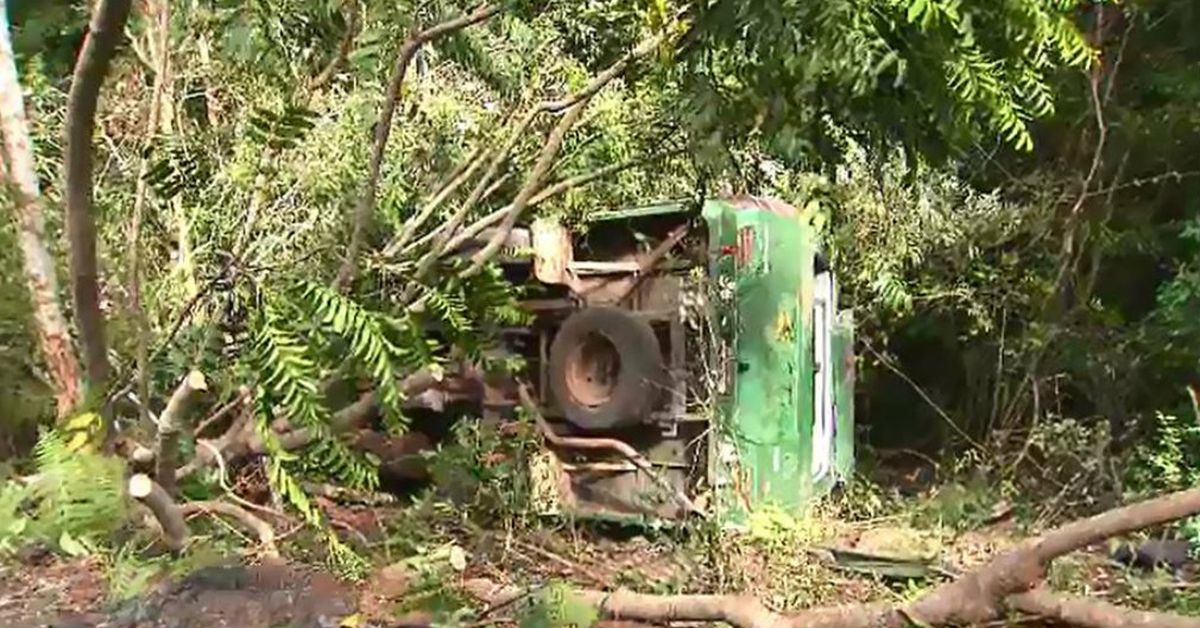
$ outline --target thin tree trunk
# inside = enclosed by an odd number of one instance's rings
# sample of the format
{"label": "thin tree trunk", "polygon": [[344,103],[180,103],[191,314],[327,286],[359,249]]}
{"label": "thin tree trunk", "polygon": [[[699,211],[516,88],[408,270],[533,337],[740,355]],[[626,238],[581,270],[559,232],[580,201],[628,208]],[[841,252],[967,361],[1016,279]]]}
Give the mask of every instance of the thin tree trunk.
{"label": "thin tree trunk", "polygon": [[8,172],[2,179],[12,192],[16,206],[15,215],[18,239],[24,263],[25,276],[33,306],[34,331],[55,389],[58,414],[60,418],[70,415],[80,402],[80,370],[59,298],[59,290],[54,261],[45,242],[44,208],[37,178],[33,152],[10,37],[5,0],[0,0],[0,133],[3,137],[0,165],[0,174]]}
{"label": "thin tree trunk", "polygon": [[92,211],[93,191],[93,160],[92,139],[100,90],[130,11],[131,0],[99,0],[91,19],[89,29],[75,67],[67,107],[65,142],[66,225],[69,244],[75,314],[86,370],[86,381],[91,394],[103,394],[110,375],[103,315],[100,306],[100,297],[95,218]]}
{"label": "thin tree trunk", "polygon": [[150,161],[148,153],[159,126],[166,83],[167,62],[169,43],[169,3],[165,0],[160,0],[153,9],[156,26],[151,32],[151,55],[156,49],[155,72],[146,125],[146,135],[138,172],[129,236],[129,276],[130,308],[137,326],[136,352],[137,390],[144,419],[149,420],[148,348],[150,341],[150,330],[147,317],[142,303],[141,226],[149,192],[146,179],[149,169]]}

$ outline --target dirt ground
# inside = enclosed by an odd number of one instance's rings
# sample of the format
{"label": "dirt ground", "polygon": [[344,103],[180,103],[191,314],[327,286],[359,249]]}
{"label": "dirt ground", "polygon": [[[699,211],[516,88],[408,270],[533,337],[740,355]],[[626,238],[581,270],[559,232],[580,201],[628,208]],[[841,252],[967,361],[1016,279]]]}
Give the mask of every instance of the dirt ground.
{"label": "dirt ground", "polygon": [[[428,625],[429,615],[403,615],[401,605],[419,589],[418,577],[404,559],[378,569],[357,586],[337,579],[320,568],[272,562],[202,567],[187,575],[152,583],[130,601],[112,603],[114,570],[95,558],[71,559],[45,552],[25,554],[18,563],[0,564],[0,628],[182,628],[220,626],[255,628],[357,628]],[[844,603],[902,600],[914,592],[868,575],[849,573],[813,557],[815,553],[795,544],[796,539],[722,539],[707,547],[654,535],[589,534],[570,529],[537,529],[518,534],[479,530],[461,540],[467,559],[460,571],[441,571],[440,579],[483,577],[506,584],[564,581],[582,588],[611,590],[622,587],[647,592],[716,591],[749,593],[782,611]],[[1017,542],[1022,537],[1009,520],[949,538],[886,521],[859,524],[837,523],[808,542],[875,554],[937,557],[936,562],[956,571],[967,570]],[[1102,567],[1103,554],[1088,552],[1076,554],[1065,576],[1077,586],[1083,580],[1093,595],[1114,590],[1111,571]],[[710,565],[705,552],[721,553],[724,562]],[[512,617],[493,617],[494,622],[505,624]]]}
{"label": "dirt ground", "polygon": [[356,612],[358,594],[354,589],[323,573],[279,565],[205,567],[178,581],[164,583],[130,601],[119,604],[105,602],[108,589],[101,566],[91,559],[72,560],[50,559],[44,563],[0,569],[0,626],[11,628],[191,628],[224,626],[254,628],[294,627],[335,628]]}

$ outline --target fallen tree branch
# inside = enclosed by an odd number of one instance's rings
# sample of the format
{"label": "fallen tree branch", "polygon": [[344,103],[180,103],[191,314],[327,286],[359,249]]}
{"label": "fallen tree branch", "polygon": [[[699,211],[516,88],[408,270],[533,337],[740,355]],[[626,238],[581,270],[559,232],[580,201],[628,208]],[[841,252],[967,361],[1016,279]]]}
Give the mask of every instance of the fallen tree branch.
{"label": "fallen tree branch", "polygon": [[[837,606],[812,609],[786,615],[770,610],[753,597],[726,595],[655,595],[626,592],[577,591],[579,599],[596,607],[604,617],[659,623],[709,621],[723,621],[739,628],[790,626],[797,628],[905,628],[916,625],[976,625],[1000,618],[1011,609],[1085,626],[1100,628],[1139,626],[1200,627],[1200,619],[1120,608],[1102,601],[1058,595],[1037,587],[1050,561],[1066,553],[1092,545],[1107,538],[1158,525],[1200,513],[1200,489],[1190,489],[1132,504],[1063,526],[1002,553],[975,570],[938,587],[904,607],[882,604]],[[478,578],[463,584],[468,593],[492,605],[522,594],[520,588],[500,585]]]}
{"label": "fallen tree branch", "polygon": [[402,44],[393,67],[387,91],[376,127],[365,189],[354,211],[351,237],[345,257],[333,284],[336,290],[344,292],[356,275],[358,262],[369,221],[375,205],[384,154],[391,132],[392,122],[402,95],[401,89],[409,66],[417,51],[427,43],[451,33],[484,21],[500,12],[500,6],[484,3],[469,13],[454,19],[443,22],[414,34]]}
{"label": "fallen tree branch", "polygon": [[274,528],[264,520],[238,505],[220,500],[206,500],[186,503],[178,508],[182,517],[198,513],[202,513],[210,515],[223,515],[233,519],[252,532],[256,534],[263,548],[263,555],[277,559],[280,555],[276,546],[276,534]]}
{"label": "fallen tree branch", "polygon": [[[247,455],[268,453],[266,444],[254,428],[254,423],[248,413],[243,412],[230,426],[223,435],[214,441],[203,440],[211,445],[199,447],[191,460],[174,471],[177,481],[206,468],[218,460],[215,452],[229,460],[235,460]],[[365,424],[379,409],[378,395],[373,391],[364,394],[356,401],[334,413],[330,423],[330,431],[334,434],[342,434]],[[288,451],[300,449],[312,443],[317,435],[307,428],[287,429],[286,420],[280,420],[280,432],[276,438],[279,446]],[[446,377],[439,379],[426,370],[405,377],[401,385],[404,396],[410,398],[437,387],[446,381]],[[472,366],[460,365],[456,373],[447,373],[447,376],[455,375],[468,381],[479,377],[478,373]]]}
{"label": "fallen tree branch", "polygon": [[[617,164],[613,164],[590,172],[561,180],[542,189],[529,201],[528,208],[536,207],[546,200],[563,193],[620,172],[645,162],[647,160],[629,160]],[[511,203],[477,220],[449,239],[442,249],[443,253],[456,250],[497,223],[513,209]],[[411,248],[419,246],[435,236],[445,226],[441,226],[435,231],[415,242]]]}
{"label": "fallen tree branch", "polygon": [[679,489],[673,486],[654,469],[650,462],[628,444],[616,439],[587,437],[568,437],[557,435],[546,421],[529,392],[528,387],[524,382],[518,382],[518,393],[522,404],[534,419],[546,440],[555,446],[570,449],[615,451],[627,459],[640,470],[646,473],[649,478],[664,491],[677,501],[686,513],[705,517],[705,512],[701,509]]}
{"label": "fallen tree branch", "polygon": [[207,390],[207,383],[202,373],[193,369],[181,382],[172,395],[163,411],[157,418],[157,428],[156,475],[157,483],[169,494],[174,494],[176,485],[176,469],[179,435],[188,404],[196,394]]}
{"label": "fallen tree branch", "polygon": [[531,109],[522,117],[520,122],[510,133],[502,147],[493,154],[487,171],[474,187],[465,201],[444,224],[444,229],[434,237],[429,250],[418,260],[411,285],[402,295],[400,300],[404,303],[411,303],[420,287],[420,282],[445,252],[447,241],[486,194],[489,188],[489,182],[498,178],[510,155],[541,111],[540,106]]}
{"label": "fallen tree branch", "polygon": [[1152,626],[1156,628],[1200,628],[1200,618],[1183,616],[1167,613],[1123,608],[1098,599],[1056,594],[1044,589],[1036,589],[1029,592],[1012,596],[1006,601],[1009,607],[1026,613],[1085,628],[1131,628]]}
{"label": "fallen tree branch", "polygon": [[625,72],[631,64],[657,49],[666,39],[666,34],[658,34],[647,39],[591,80],[587,86],[566,99],[543,104],[538,110],[554,112],[566,109],[565,113],[550,133],[531,171],[502,221],[499,229],[481,250],[472,257],[470,266],[461,273],[464,277],[477,274],[500,250],[515,225],[535,194],[542,188],[545,178],[554,164],[566,135],[580,118],[593,97],[607,85]]}
{"label": "fallen tree branch", "polygon": [[456,191],[467,180],[471,177],[479,166],[486,161],[487,154],[486,150],[477,149],[472,152],[470,157],[453,172],[448,179],[433,195],[421,210],[405,222],[401,231],[383,250],[383,256],[392,257],[399,251],[404,249],[418,229],[430,218],[440,205]]}
{"label": "fallen tree branch", "polygon": [[199,439],[195,454],[190,461],[175,471],[175,477],[177,482],[217,462],[218,455],[236,459],[253,452],[253,445],[259,437],[255,432],[251,414],[244,411],[236,418],[222,436],[215,440]]}
{"label": "fallen tree branch", "polygon": [[521,189],[503,217],[499,231],[490,239],[484,247],[472,257],[470,266],[461,273],[463,277],[477,274],[493,256],[499,252],[520,215],[528,206],[533,196],[542,186],[545,178],[555,160],[567,133],[580,118],[588,103],[589,99],[584,99],[569,108],[550,133],[533,168]]}
{"label": "fallen tree branch", "polygon": [[182,549],[189,533],[180,510],[166,491],[146,474],[135,474],[128,481],[127,489],[130,496],[149,508],[161,526],[166,544],[173,551],[178,551]]}
{"label": "fallen tree branch", "polygon": [[209,416],[199,423],[193,431],[193,436],[198,437],[204,434],[209,428],[222,420],[235,410],[239,408],[249,397],[250,393],[250,389],[243,385],[232,400],[220,407]]}

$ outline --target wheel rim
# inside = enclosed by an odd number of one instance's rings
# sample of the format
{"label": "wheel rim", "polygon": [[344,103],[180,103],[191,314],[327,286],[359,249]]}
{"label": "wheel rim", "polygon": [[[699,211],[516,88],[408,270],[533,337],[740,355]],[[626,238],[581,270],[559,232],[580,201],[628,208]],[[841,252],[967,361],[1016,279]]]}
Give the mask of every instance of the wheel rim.
{"label": "wheel rim", "polygon": [[593,332],[583,337],[570,353],[566,362],[565,376],[566,388],[573,398],[583,405],[594,407],[602,405],[610,400],[616,388],[621,366],[620,354],[614,344],[604,335]]}

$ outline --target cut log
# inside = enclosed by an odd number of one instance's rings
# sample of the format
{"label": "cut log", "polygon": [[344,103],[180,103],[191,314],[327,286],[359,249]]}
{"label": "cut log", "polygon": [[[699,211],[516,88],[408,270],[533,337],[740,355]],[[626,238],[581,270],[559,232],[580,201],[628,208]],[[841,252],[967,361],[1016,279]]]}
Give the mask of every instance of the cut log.
{"label": "cut log", "polygon": [[182,423],[186,415],[187,406],[196,394],[207,390],[207,383],[202,373],[193,369],[180,383],[170,398],[166,407],[158,417],[157,426],[156,480],[168,494],[175,494],[179,434],[183,427]]}
{"label": "cut log", "polygon": [[162,527],[165,544],[173,551],[178,551],[182,549],[187,538],[188,532],[182,513],[167,492],[149,476],[145,474],[135,474],[128,481],[127,489],[130,496],[149,508]]}

